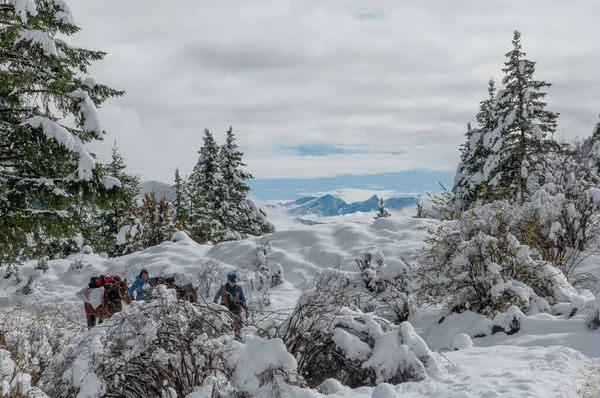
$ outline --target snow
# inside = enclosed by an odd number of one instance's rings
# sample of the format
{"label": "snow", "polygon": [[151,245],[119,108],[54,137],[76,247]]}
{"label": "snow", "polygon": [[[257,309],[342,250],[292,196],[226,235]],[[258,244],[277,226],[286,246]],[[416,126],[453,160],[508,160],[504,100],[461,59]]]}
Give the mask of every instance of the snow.
{"label": "snow", "polygon": [[121,183],[119,179],[111,176],[106,176],[105,178],[104,176],[103,184],[106,189],[111,189],[115,187],[121,187]]}
{"label": "snow", "polygon": [[52,37],[46,32],[38,30],[31,30],[23,29],[19,34],[19,40],[24,40],[29,41],[42,47],[46,55],[51,56],[62,57],[65,55],[61,53],[57,50],[56,43]]}
{"label": "snow", "polygon": [[538,124],[534,124],[532,128],[532,133],[535,139],[539,141],[540,141],[543,139],[543,135],[541,130]]}
{"label": "snow", "polygon": [[473,347],[473,343],[472,339],[468,335],[464,333],[459,333],[456,337],[453,342],[453,346],[454,350],[461,350],[471,348]]}
{"label": "snow", "polygon": [[594,201],[594,202],[599,203],[600,203],[600,189],[598,188],[590,188],[587,192]]}
{"label": "snow", "polygon": [[88,92],[81,90],[77,90],[71,93],[71,97],[75,98],[80,99],[79,103],[80,109],[85,118],[83,129],[86,131],[94,132],[98,138],[102,138],[103,132],[100,123],[99,118],[96,107],[90,97]]}
{"label": "snow", "polygon": [[32,16],[37,16],[37,9],[34,0],[10,0],[13,5],[14,5],[15,9],[15,14],[20,17],[22,22],[27,25],[28,19],[28,14]]}
{"label": "snow", "polygon": [[79,154],[78,178],[82,180],[90,180],[93,175],[93,170],[95,167],[95,161],[85,147],[82,141],[57,123],[47,118],[40,116],[35,116],[22,123],[25,125],[29,125],[34,128],[42,128],[47,137],[55,140],[67,148],[68,150],[73,151]]}
{"label": "snow", "polygon": [[283,342],[281,339],[274,339],[266,340],[250,335],[246,335],[244,344],[233,341],[233,351],[228,357],[228,361],[236,370],[234,374],[234,383],[238,388],[251,394],[251,396],[256,396],[261,393],[260,382],[259,376],[271,367],[280,368],[289,373],[294,373],[297,366],[296,359],[287,351]]}
{"label": "snow", "polygon": [[66,24],[74,24],[75,22],[71,11],[66,0],[54,0],[54,4],[61,9],[55,13],[55,18],[59,21]]}
{"label": "snow", "polygon": [[364,342],[354,335],[347,332],[347,331],[338,328],[334,331],[333,338],[334,343],[350,358],[361,360],[366,360],[370,355],[372,351],[368,344]]}
{"label": "snow", "polygon": [[[435,307],[412,311],[407,322],[386,330],[376,327],[372,315],[364,314],[363,323],[354,322],[333,329],[333,341],[347,356],[363,360],[384,380],[395,367],[412,366],[421,369],[423,380],[397,384],[382,383],[376,387],[349,388],[329,379],[318,390],[284,385],[289,396],[310,398],[425,397],[578,397],[578,391],[585,385],[591,396],[597,392],[600,378],[594,378],[595,369],[599,369],[600,347],[597,343],[599,331],[588,330],[584,323],[592,307],[593,295],[563,286],[558,293],[572,301],[552,307],[561,310],[560,314],[544,313],[525,315],[515,307],[493,319],[468,311],[447,316],[440,324],[441,310]],[[312,286],[309,282],[319,273],[338,267],[348,275],[360,275],[354,259],[368,251],[383,262],[382,272],[392,276],[406,267],[400,258],[410,258],[410,252],[423,246],[424,227],[430,221],[406,216],[380,219],[297,227],[265,236],[215,245],[197,245],[183,232],[175,233],[170,241],[127,256],[107,259],[93,253],[75,253],[67,258],[48,261],[50,268],[45,274],[35,269],[35,261],[22,266],[23,283],[0,278],[0,312],[9,311],[21,302],[29,312],[47,306],[73,314],[81,325],[85,323],[82,303],[76,296],[92,276],[107,273],[124,275],[131,281],[143,266],[153,276],[166,273],[184,273],[196,275],[214,263],[215,268],[200,281],[208,286],[204,299],[209,301],[230,270],[238,271],[241,284],[253,310],[258,312],[261,292],[256,290],[257,274],[250,264],[257,247],[269,240],[271,249],[261,258],[270,267],[283,270],[284,282],[269,289],[270,302],[265,309],[280,313],[289,313],[302,293]],[[298,365],[279,339],[263,340],[250,328],[245,328],[243,342],[233,341],[229,362],[245,366],[236,366],[233,382],[252,396],[268,396],[260,383],[261,373],[273,365],[292,375]],[[98,396],[106,386],[95,374],[85,372],[93,358],[94,350],[86,357],[81,357],[66,376],[82,387],[80,396]],[[104,329],[100,327],[83,336],[90,346],[102,351]],[[519,321],[520,330],[510,336],[503,332],[492,334],[494,325],[507,329],[516,317]],[[211,397],[212,385],[203,385],[187,398]],[[26,296],[18,292],[31,274],[34,278],[33,293]],[[373,345],[367,344],[352,333],[362,333],[371,336]],[[69,269],[69,265],[76,259],[82,260],[83,269]],[[567,318],[573,306],[578,308],[577,315]],[[139,303],[133,303],[123,311],[132,311]],[[587,385],[587,380],[596,380],[597,384]],[[5,358],[0,367],[10,363]],[[6,381],[1,381],[2,388],[6,388]]]}

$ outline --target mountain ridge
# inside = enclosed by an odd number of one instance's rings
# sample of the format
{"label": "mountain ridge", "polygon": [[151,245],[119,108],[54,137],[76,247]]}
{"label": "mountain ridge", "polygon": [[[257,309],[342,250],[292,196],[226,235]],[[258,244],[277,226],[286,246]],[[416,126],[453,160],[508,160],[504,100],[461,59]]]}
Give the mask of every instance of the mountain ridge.
{"label": "mountain ridge", "polygon": [[[267,208],[276,208],[281,207],[286,208],[288,213],[296,217],[310,215],[325,216],[323,217],[351,214],[359,212],[366,212],[377,211],[379,204],[379,198],[376,194],[364,201],[348,203],[342,199],[330,194],[319,197],[311,196],[303,197],[293,201],[268,205]],[[411,206],[416,205],[417,201],[416,197],[393,197],[383,201],[388,210],[399,210]]]}

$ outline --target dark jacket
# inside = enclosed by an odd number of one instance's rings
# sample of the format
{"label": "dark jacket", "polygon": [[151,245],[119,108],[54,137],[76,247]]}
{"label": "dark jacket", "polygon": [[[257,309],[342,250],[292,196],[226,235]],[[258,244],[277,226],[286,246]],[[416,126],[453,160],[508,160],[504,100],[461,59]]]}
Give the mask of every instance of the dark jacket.
{"label": "dark jacket", "polygon": [[219,288],[214,298],[213,302],[216,303],[218,302],[219,298],[221,298],[221,304],[227,307],[233,313],[237,315],[241,312],[241,308],[247,309],[245,296],[244,295],[241,286],[236,284],[232,286],[228,283],[227,283]]}

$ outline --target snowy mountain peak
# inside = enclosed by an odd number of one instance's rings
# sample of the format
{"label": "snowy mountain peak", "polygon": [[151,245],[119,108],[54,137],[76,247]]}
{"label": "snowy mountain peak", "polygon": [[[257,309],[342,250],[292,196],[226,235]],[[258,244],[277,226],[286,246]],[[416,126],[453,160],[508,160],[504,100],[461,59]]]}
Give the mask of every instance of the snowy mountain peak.
{"label": "snowy mountain peak", "polygon": [[[274,208],[281,206],[287,208],[288,213],[295,216],[315,215],[324,217],[358,213],[359,212],[369,212],[377,210],[379,202],[379,198],[376,194],[364,201],[348,203],[338,197],[329,194],[319,197],[310,196],[301,198],[294,201],[275,205],[268,206]],[[388,198],[384,202],[387,208],[391,210],[400,210],[406,207],[415,205],[417,200],[413,197],[404,197],[400,198]]]}

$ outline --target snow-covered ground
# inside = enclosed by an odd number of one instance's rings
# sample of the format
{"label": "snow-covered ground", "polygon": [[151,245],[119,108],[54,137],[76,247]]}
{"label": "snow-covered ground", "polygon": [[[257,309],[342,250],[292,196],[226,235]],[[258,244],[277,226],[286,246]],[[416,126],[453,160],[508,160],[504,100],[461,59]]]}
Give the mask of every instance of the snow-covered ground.
{"label": "snow-covered ground", "polygon": [[[359,220],[311,226],[297,226],[267,236],[213,246],[197,244],[179,234],[175,242],[167,242],[134,254],[114,259],[106,259],[96,254],[77,254],[65,259],[50,260],[48,272],[36,271],[34,262],[26,264],[22,269],[23,280],[18,285],[13,278],[0,280],[0,312],[8,312],[22,303],[26,311],[32,312],[45,306],[61,311],[74,322],[85,325],[84,305],[74,294],[87,284],[90,277],[105,273],[118,274],[133,280],[143,267],[152,275],[174,272],[184,272],[202,276],[206,301],[210,300],[230,269],[238,271],[247,297],[255,309],[283,312],[293,309],[302,292],[309,288],[310,282],[319,272],[337,267],[347,271],[360,273],[354,259],[369,251],[382,260],[389,271],[403,266],[402,258],[409,259],[411,251],[422,247],[426,220],[397,215],[389,219],[373,220],[370,215]],[[375,388],[349,389],[332,380],[325,383],[321,391],[295,388],[293,396],[301,397],[355,397],[596,397],[600,389],[600,331],[589,331],[584,324],[589,305],[583,298],[576,315],[568,319],[571,308],[565,308],[565,314],[556,316],[545,314],[522,317],[520,331],[509,336],[502,332],[482,338],[474,338],[491,326],[491,321],[470,312],[451,316],[439,325],[439,310],[435,308],[421,309],[408,319],[432,350],[440,352],[444,369],[438,377],[394,386],[383,384]],[[273,270],[282,269],[285,282],[273,288],[258,290],[255,262],[261,262]],[[25,295],[20,292],[30,275],[34,275],[33,294]],[[584,293],[582,297],[592,299],[597,292]],[[592,258],[587,264],[599,263],[600,258]]]}

